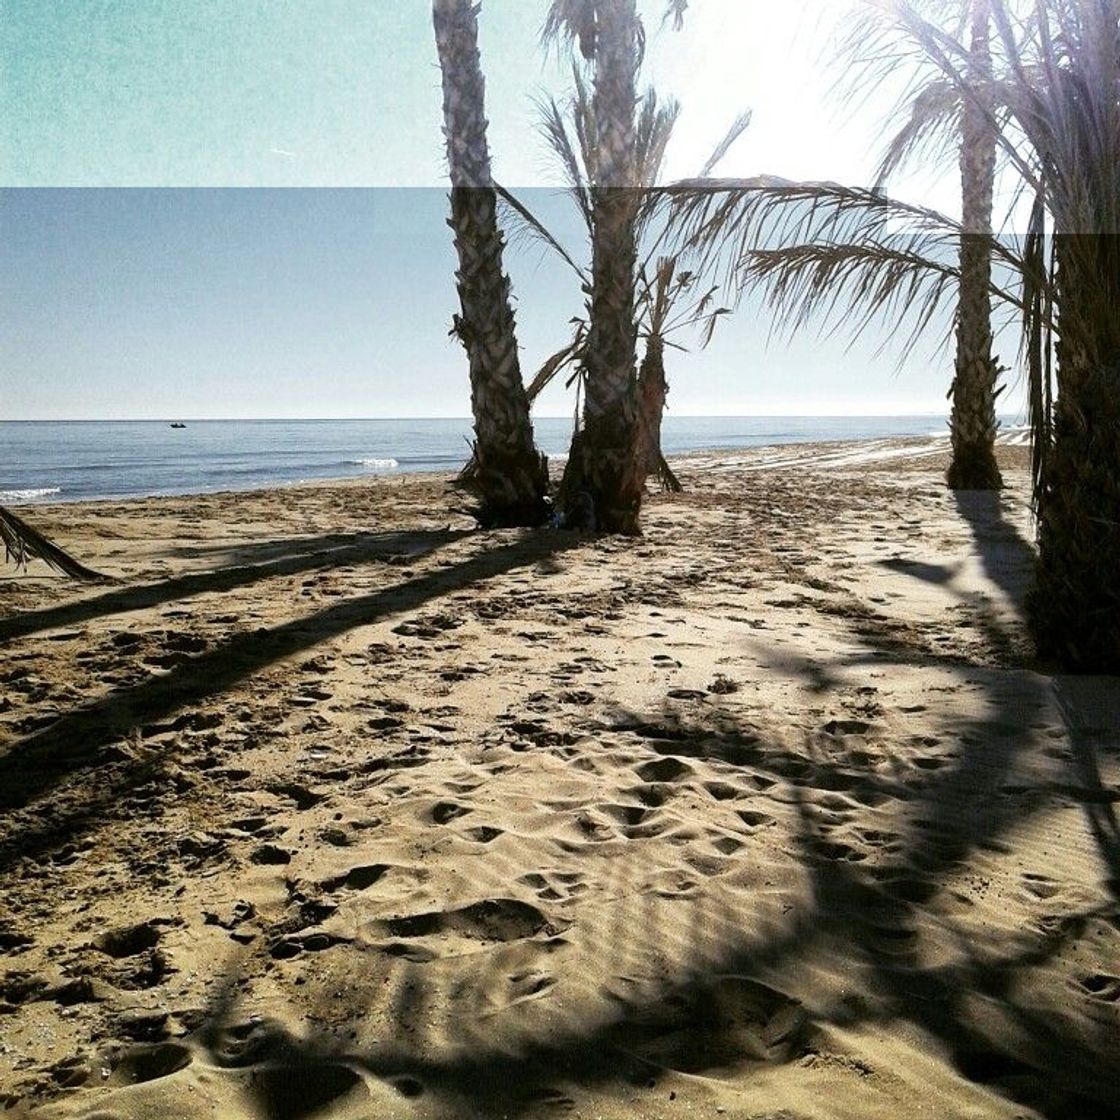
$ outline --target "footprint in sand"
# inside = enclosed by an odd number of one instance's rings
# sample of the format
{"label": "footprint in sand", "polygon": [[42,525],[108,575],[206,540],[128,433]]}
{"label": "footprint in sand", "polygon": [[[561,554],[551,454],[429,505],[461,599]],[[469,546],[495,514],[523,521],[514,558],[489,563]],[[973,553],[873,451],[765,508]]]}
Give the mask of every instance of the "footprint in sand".
{"label": "footprint in sand", "polygon": [[843,842],[814,839],[809,845],[812,855],[824,860],[832,862],[858,862],[866,859],[868,855]]}
{"label": "footprint in sand", "polygon": [[126,1051],[112,1068],[106,1083],[111,1086],[128,1086],[164,1078],[185,1069],[192,1061],[191,1051],[184,1045],[171,1042],[134,1047]]}
{"label": "footprint in sand", "polygon": [[737,810],[736,814],[747,827],[752,830],[771,825],[775,823],[775,818],[769,814],[755,810]]}
{"label": "footprint in sand", "polygon": [[1082,979],[1079,983],[1080,987],[1093,998],[1107,1002],[1120,1002],[1120,978],[1109,974],[1097,973]]}
{"label": "footprint in sand", "polygon": [[1032,873],[1024,873],[1022,877],[1027,891],[1039,899],[1046,900],[1061,892],[1061,886],[1046,876]]}
{"label": "footprint in sand", "polygon": [[597,806],[599,810],[619,823],[622,835],[628,839],[636,839],[649,838],[660,834],[668,825],[651,808],[641,805],[630,805],[615,803],[604,803]]}
{"label": "footprint in sand", "polygon": [[472,828],[464,831],[463,835],[467,838],[481,844],[487,844],[504,834],[503,830],[493,826],[484,825]]}
{"label": "footprint in sand", "polygon": [[552,922],[535,906],[517,899],[500,898],[486,900],[453,910],[428,912],[377,921],[374,925],[393,937],[407,939],[449,934],[480,941],[504,942],[533,937],[542,932],[554,936],[568,924]]}
{"label": "footprint in sand", "polygon": [[386,864],[370,864],[353,867],[343,874],[323,881],[321,885],[322,889],[328,892],[333,892],[340,889],[365,890],[379,882],[391,868]]}
{"label": "footprint in sand", "polygon": [[529,873],[518,878],[517,882],[527,886],[536,892],[538,897],[544,901],[560,901],[563,896],[552,886],[544,875],[537,873]]}
{"label": "footprint in sand", "polygon": [[647,1006],[631,1009],[624,1019],[609,1032],[609,1040],[622,1049],[660,1067],[692,1075],[705,1075],[750,1064],[784,1062],[795,1053],[804,1033],[806,1016],[800,1002],[777,990],[744,976],[722,976]]}
{"label": "footprint in sand", "polygon": [[694,772],[692,766],[678,758],[671,756],[666,756],[661,758],[645,763],[635,769],[635,773],[645,782],[656,783],[676,782],[687,776],[691,776]]}
{"label": "footprint in sand", "polygon": [[437,802],[426,813],[426,817],[434,823],[442,825],[473,812],[471,808],[452,802]]}
{"label": "footprint in sand", "polygon": [[704,783],[705,790],[717,801],[730,800],[746,796],[746,792],[740,788],[725,782],[714,781]]}

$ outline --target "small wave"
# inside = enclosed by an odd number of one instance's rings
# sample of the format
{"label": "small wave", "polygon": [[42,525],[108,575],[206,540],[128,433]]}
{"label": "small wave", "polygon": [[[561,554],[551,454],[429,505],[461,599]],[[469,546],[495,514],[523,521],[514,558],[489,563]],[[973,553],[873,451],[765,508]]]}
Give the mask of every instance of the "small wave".
{"label": "small wave", "polygon": [[0,490],[0,502],[16,502],[33,501],[61,493],[61,487]]}
{"label": "small wave", "polygon": [[397,459],[393,458],[363,458],[359,459],[344,460],[344,465],[353,466],[360,466],[372,469],[393,469],[400,465]]}

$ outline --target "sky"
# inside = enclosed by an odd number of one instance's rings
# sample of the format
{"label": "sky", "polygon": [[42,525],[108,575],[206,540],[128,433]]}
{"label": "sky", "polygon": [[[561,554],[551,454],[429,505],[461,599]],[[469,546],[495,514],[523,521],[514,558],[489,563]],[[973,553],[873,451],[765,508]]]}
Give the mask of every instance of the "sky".
{"label": "sky", "polygon": [[[131,0],[127,2],[4,0],[0,7],[0,409],[3,419],[295,416],[461,416],[469,413],[465,356],[447,332],[456,304],[442,143],[440,80],[427,0]],[[682,32],[660,27],[661,0],[639,0],[650,34],[645,77],[684,105],[665,168],[666,179],[695,174],[737,113],[750,107],[753,123],[719,171],[868,183],[892,89],[878,90],[862,115],[840,106],[831,35],[852,0],[693,0]],[[724,323],[706,352],[672,355],[670,408],[682,414],[943,413],[952,355],[934,340],[903,362],[877,338],[846,351],[843,341],[803,335],[793,344],[771,340],[766,310],[749,301]],[[578,254],[587,251],[534,125],[533,94],[566,89],[566,62],[537,46],[545,0],[483,0],[480,34],[495,175],[532,205]],[[534,248],[511,247],[506,260],[515,288],[523,369],[528,377],[562,343],[583,296],[565,267]],[[900,193],[953,210],[952,174],[900,183]],[[571,397],[558,385],[538,403],[542,415],[570,413]]]}

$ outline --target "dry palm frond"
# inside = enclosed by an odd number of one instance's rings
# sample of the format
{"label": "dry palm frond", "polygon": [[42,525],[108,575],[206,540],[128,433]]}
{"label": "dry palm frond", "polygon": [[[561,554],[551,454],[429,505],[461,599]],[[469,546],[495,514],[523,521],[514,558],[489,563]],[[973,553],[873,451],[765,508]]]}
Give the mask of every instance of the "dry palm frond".
{"label": "dry palm frond", "polygon": [[699,178],[707,178],[724,159],[732,147],[750,125],[752,118],[752,111],[748,109],[742,113],[735,119],[725,135],[721,139],[699,173]]}
{"label": "dry palm frond", "polygon": [[[612,3],[616,0],[552,0],[540,36],[541,42],[546,46],[570,42],[577,43],[581,54],[586,61],[591,61],[596,57],[599,29],[599,10],[604,3]],[[641,19],[636,19],[635,33],[639,54],[644,54],[646,35]],[[667,16],[677,12],[682,20],[689,0],[668,0],[669,4]]]}
{"label": "dry palm frond", "polygon": [[587,323],[584,318],[572,318],[573,334],[570,342],[548,358],[542,365],[526,390],[528,398],[532,403],[544,388],[563,370],[569,366],[575,366],[578,372],[582,367],[587,338]]}
{"label": "dry palm frond", "polygon": [[52,542],[10,510],[0,507],[0,539],[4,544],[6,561],[15,563],[17,567],[26,567],[29,560],[40,559],[57,571],[76,579],[91,582],[105,580],[104,576],[88,568],[60,547]]}
{"label": "dry palm frond", "polygon": [[503,227],[512,230],[512,238],[526,237],[536,239],[553,251],[572,268],[584,284],[589,282],[587,275],[563,246],[540,220],[509,190],[499,185],[495,184]]}

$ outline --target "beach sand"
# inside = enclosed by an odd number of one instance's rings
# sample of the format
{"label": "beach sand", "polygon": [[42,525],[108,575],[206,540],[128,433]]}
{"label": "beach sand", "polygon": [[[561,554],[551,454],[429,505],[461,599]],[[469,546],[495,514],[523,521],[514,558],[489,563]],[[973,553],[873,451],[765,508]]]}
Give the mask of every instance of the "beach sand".
{"label": "beach sand", "polygon": [[39,507],[28,516],[75,554],[121,582],[84,589],[37,568],[0,578],[0,1096],[14,1115],[203,1118],[418,1117],[1101,1118],[1120,1114],[1120,679],[1059,676],[1034,663],[1020,611],[1031,562],[1026,450],[999,449],[1009,487],[1001,496],[946,492],[944,439],[768,449],[676,459],[686,494],[650,497],[637,541],[551,532],[475,532],[442,477],[397,478],[198,497]]}

